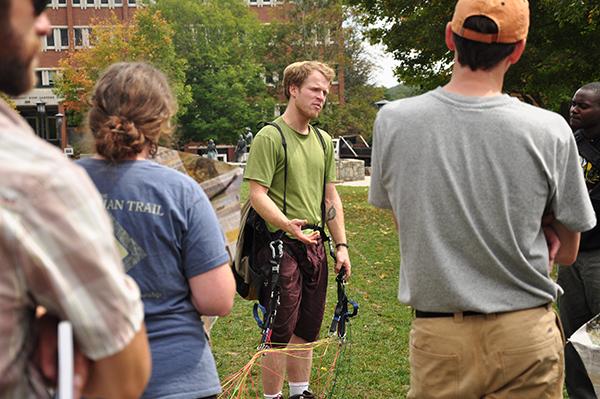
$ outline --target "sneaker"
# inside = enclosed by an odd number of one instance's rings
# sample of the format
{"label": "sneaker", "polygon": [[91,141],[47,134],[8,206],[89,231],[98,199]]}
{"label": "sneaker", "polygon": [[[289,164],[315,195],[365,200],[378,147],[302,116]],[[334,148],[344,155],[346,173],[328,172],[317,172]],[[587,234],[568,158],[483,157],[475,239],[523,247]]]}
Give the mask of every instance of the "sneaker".
{"label": "sneaker", "polygon": [[308,391],[305,390],[302,394],[297,395],[293,395],[288,398],[290,399],[316,399],[316,397],[312,392]]}

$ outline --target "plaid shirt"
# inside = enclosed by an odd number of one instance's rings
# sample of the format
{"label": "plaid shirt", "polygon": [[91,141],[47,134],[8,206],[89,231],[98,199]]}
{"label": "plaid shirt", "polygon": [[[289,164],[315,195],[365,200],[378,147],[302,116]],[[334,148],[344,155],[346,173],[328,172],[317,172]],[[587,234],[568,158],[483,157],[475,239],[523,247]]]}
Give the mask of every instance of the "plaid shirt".
{"label": "plaid shirt", "polygon": [[75,337],[82,352],[93,361],[116,353],[128,344],[143,323],[143,309],[138,288],[134,281],[124,273],[119,254],[115,246],[111,222],[105,211],[100,197],[87,175],[52,146],[37,138],[26,123],[0,100],[0,398],[15,398],[41,397],[44,393],[38,373],[29,361],[35,341],[34,314],[37,305],[45,306],[48,312],[72,323]]}

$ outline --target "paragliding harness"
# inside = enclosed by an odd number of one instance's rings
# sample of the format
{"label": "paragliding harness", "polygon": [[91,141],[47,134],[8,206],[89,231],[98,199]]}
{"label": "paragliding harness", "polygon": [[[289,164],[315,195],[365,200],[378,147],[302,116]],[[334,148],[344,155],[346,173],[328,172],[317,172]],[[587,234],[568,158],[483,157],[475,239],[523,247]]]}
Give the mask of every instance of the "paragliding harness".
{"label": "paragliding harness", "polygon": [[[346,338],[346,324],[349,320],[357,315],[359,307],[358,303],[348,298],[345,291],[345,287],[346,283],[344,279],[346,272],[345,268],[342,268],[336,277],[337,289],[337,303],[335,308],[328,335],[332,336],[337,333],[338,338],[342,343]],[[335,255],[330,247],[330,253],[335,260]],[[349,306],[351,307],[351,311],[349,311]]]}
{"label": "paragliding harness", "polygon": [[[259,327],[262,331],[259,349],[269,348],[272,328],[280,301],[280,285],[279,281],[281,261],[283,257],[283,237],[285,233],[281,230],[271,233],[268,229],[264,220],[251,206],[248,200],[242,210],[242,218],[239,236],[237,244],[237,252],[232,267],[236,281],[236,288],[239,295],[248,300],[256,300],[260,298],[260,290],[270,285],[271,289],[268,310],[259,303],[255,303],[253,309],[253,315]],[[286,199],[288,167],[287,154],[287,144],[281,127],[276,122],[263,122],[259,127],[266,125],[274,126],[280,135],[284,152],[284,178],[283,207],[282,212],[287,216],[287,203]],[[325,201],[326,171],[324,171],[321,210],[322,226],[308,225],[301,227],[305,229],[312,229],[319,232],[324,243],[331,242],[324,229],[325,219]],[[269,247],[271,256],[268,262],[261,264],[257,258],[258,253],[265,246]],[[326,149],[323,137],[318,128],[309,125],[309,129],[314,130],[322,146],[325,155]]]}
{"label": "paragliding harness", "polygon": [[[578,149],[579,155],[592,164],[596,168],[600,168],[600,151],[585,137],[582,129],[578,129],[574,134],[576,141]],[[590,198],[594,201],[600,201],[600,183],[597,183],[589,192]]]}

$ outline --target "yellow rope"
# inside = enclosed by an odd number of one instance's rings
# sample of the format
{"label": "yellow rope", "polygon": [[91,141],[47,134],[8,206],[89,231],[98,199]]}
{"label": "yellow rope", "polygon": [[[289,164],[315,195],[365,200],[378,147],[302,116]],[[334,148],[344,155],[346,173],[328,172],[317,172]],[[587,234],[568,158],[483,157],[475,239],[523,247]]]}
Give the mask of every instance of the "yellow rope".
{"label": "yellow rope", "polygon": [[[321,364],[314,369],[316,374],[311,385],[314,389],[316,395],[320,394],[324,396],[334,377],[334,373],[332,372],[335,368],[340,351],[340,341],[335,337],[327,337],[314,342],[301,344],[289,344],[283,347],[269,348],[257,351],[241,369],[229,376],[223,379],[222,383],[223,391],[218,399],[239,399],[262,398],[260,384],[256,384],[252,374],[254,368],[263,355],[270,353],[278,353],[283,354],[288,357],[301,358],[305,358],[304,356],[297,354],[297,352],[311,350],[313,351],[313,362],[317,361]],[[328,368],[323,366],[327,357],[330,353],[329,349],[332,344],[336,345],[336,350],[333,354],[333,360]],[[320,353],[314,353],[316,349]],[[318,350],[322,348],[322,352]],[[272,369],[271,372],[275,373]]]}

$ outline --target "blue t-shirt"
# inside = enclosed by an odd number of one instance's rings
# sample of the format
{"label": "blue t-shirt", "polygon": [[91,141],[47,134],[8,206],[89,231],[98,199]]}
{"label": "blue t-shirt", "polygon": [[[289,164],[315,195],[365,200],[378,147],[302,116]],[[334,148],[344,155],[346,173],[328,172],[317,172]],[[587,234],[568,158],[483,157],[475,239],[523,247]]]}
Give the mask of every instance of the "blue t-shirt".
{"label": "blue t-shirt", "polygon": [[102,195],[105,207],[113,219],[115,235],[127,273],[133,277],[140,287],[145,310],[145,321],[152,354],[153,374],[142,398],[197,398],[218,394],[221,390],[214,359],[204,334],[202,322],[190,299],[188,279],[226,263],[229,259],[217,218],[206,195],[195,181],[184,174],[151,161],[125,161],[115,165],[102,160],[87,158],[76,162],[86,170]]}

